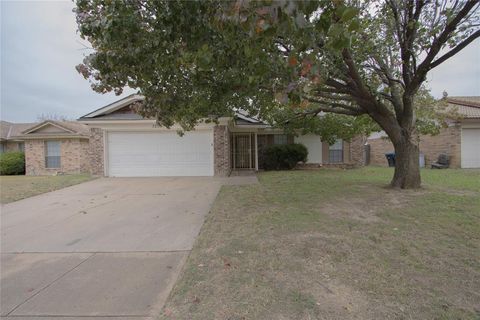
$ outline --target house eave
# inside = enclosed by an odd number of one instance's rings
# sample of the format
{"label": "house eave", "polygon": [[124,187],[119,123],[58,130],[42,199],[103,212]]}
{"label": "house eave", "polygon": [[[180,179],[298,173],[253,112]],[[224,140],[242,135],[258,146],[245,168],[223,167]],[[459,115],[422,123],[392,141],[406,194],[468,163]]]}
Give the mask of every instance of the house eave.
{"label": "house eave", "polygon": [[266,125],[250,124],[252,125],[239,125],[237,124],[233,126],[233,128],[246,129],[266,129],[271,128],[270,126]]}
{"label": "house eave", "polygon": [[25,136],[15,136],[8,140],[18,141],[31,140],[45,140],[66,139],[89,139],[89,137],[84,135],[67,135],[69,134],[63,135],[57,135],[59,134],[51,135],[47,135],[43,134],[45,135]]}
{"label": "house eave", "polygon": [[44,127],[48,125],[50,125],[70,133],[74,133],[76,132],[57,123],[52,121],[49,121],[47,120],[22,132],[22,134],[28,134]]}
{"label": "house eave", "polygon": [[[150,124],[156,128],[162,128],[156,125],[156,120],[150,119],[126,120],[113,120],[91,119],[79,119],[79,123],[80,122],[93,127],[95,126],[110,125],[146,125]],[[226,117],[222,117],[217,119],[218,124],[222,125],[226,125],[230,122],[231,118]],[[200,122],[197,126],[213,126],[217,124],[213,121],[206,124],[206,120]],[[177,129],[182,128],[178,125],[174,125],[169,129]]]}
{"label": "house eave", "polygon": [[110,113],[120,109],[134,102],[138,101],[142,101],[146,98],[145,97],[137,94],[133,94],[131,95],[126,97],[118,101],[112,103],[106,106],[100,108],[81,117],[78,120],[93,118],[101,115]]}

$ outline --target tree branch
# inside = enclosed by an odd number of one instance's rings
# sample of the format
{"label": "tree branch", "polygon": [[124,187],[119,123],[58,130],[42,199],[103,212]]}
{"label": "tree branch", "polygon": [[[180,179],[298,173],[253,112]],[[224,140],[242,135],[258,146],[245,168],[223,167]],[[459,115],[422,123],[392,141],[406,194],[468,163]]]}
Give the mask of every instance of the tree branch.
{"label": "tree branch", "polygon": [[430,70],[436,67],[459,52],[476,39],[480,37],[480,30],[478,30],[475,32],[460,43],[453,49],[448,52],[434,61],[430,64]]}
{"label": "tree branch", "polygon": [[321,111],[349,115],[356,116],[367,113],[360,108],[351,105],[347,105],[342,103],[326,101],[321,100],[311,97],[307,96],[303,96],[304,99],[315,104],[326,105],[317,107],[318,113]]}
{"label": "tree branch", "polygon": [[353,97],[352,97],[349,95],[333,94],[324,92],[321,88],[319,91],[315,90],[315,95],[320,97],[323,98],[334,100],[339,100],[351,102],[354,101]]}
{"label": "tree branch", "polygon": [[331,108],[327,107],[320,106],[313,109],[315,110],[310,111],[306,111],[298,114],[300,116],[314,115],[318,115],[321,112],[332,113],[344,115],[354,116],[358,116],[366,113],[363,111],[356,112],[340,109]]}
{"label": "tree branch", "polygon": [[[415,75],[411,82],[407,86],[407,91],[411,92],[415,92],[419,87],[422,81],[424,80],[427,73],[431,68],[432,62],[443,46],[465,16],[467,16],[469,13],[479,2],[478,0],[473,0],[471,1],[467,1],[464,6],[460,10],[456,16],[447,24],[445,28],[437,38],[435,38],[426,57],[419,66]],[[471,43],[475,38],[470,41]],[[455,55],[459,50],[454,53]],[[449,58],[448,56],[445,60]],[[456,49],[454,48],[452,51]]]}

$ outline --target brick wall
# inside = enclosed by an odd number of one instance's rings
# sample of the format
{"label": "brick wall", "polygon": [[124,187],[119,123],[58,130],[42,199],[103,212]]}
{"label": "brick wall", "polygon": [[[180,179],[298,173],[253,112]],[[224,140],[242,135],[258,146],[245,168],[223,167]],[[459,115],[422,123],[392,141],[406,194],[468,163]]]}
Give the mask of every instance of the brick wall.
{"label": "brick wall", "polygon": [[378,138],[376,139],[368,139],[367,142],[370,146],[370,165],[383,166],[389,166],[385,157],[385,153],[389,153],[394,151],[393,146],[389,139],[383,138]]}
{"label": "brick wall", "polygon": [[26,175],[40,175],[45,174],[45,145],[43,140],[30,140],[25,142],[25,163]]}
{"label": "brick wall", "polygon": [[60,164],[60,168],[45,168],[45,140],[27,140],[25,143],[25,151],[26,175],[52,175],[57,173],[76,174],[88,172],[84,151],[88,144],[88,140],[80,139],[58,139],[60,142],[61,157]]}
{"label": "brick wall", "polygon": [[364,146],[366,139],[364,135],[359,135],[354,137],[351,141],[343,141],[343,163],[337,163],[329,164],[329,144],[326,142],[322,142],[322,159],[323,165],[331,167],[349,167],[347,168],[362,166],[365,164]]}
{"label": "brick wall", "polygon": [[81,140],[81,144],[80,146],[81,150],[80,155],[81,155],[80,160],[80,171],[82,172],[86,172],[91,173],[91,168],[89,152],[90,145],[90,141],[85,139],[86,140]]}
{"label": "brick wall", "polygon": [[353,138],[350,143],[350,159],[349,163],[355,166],[361,166],[365,165],[365,147],[366,137],[363,135],[358,135]]}
{"label": "brick wall", "polygon": [[229,131],[227,127],[223,125],[218,125],[214,127],[214,176],[227,176],[231,173],[230,160],[230,150]]}
{"label": "brick wall", "polygon": [[104,175],[104,133],[102,129],[96,128],[90,128],[90,135],[89,144],[86,153],[88,156],[88,164],[91,174],[96,175]]}
{"label": "brick wall", "polygon": [[[451,168],[460,168],[461,136],[460,126],[456,125],[441,130],[440,134],[434,136],[426,135],[422,135],[420,138],[420,152],[425,155],[426,166],[429,167],[431,163],[436,161],[440,153],[444,153],[450,156]],[[383,138],[379,138],[375,139],[369,139],[368,143],[370,146],[370,164],[375,165],[386,166],[388,165],[384,155],[385,153],[394,151],[393,145],[389,139]]]}

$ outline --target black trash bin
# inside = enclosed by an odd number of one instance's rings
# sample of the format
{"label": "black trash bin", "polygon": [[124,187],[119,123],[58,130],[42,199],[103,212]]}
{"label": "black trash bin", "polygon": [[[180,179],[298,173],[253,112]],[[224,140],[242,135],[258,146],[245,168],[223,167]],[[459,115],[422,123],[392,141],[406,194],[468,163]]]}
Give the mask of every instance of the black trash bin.
{"label": "black trash bin", "polygon": [[388,162],[389,167],[395,167],[395,153],[386,153],[385,156]]}

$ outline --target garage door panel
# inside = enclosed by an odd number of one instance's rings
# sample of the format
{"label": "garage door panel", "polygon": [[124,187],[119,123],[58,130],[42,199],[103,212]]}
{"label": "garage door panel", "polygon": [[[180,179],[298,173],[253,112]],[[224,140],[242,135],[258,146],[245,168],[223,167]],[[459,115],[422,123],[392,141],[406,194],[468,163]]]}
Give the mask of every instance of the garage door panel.
{"label": "garage door panel", "polygon": [[181,137],[176,132],[152,133],[138,132],[119,133],[111,132],[108,136],[108,172],[110,176],[209,176],[213,175],[213,131],[199,131],[188,133]]}
{"label": "garage door panel", "polygon": [[461,164],[462,168],[480,168],[480,128],[462,128],[461,154]]}

